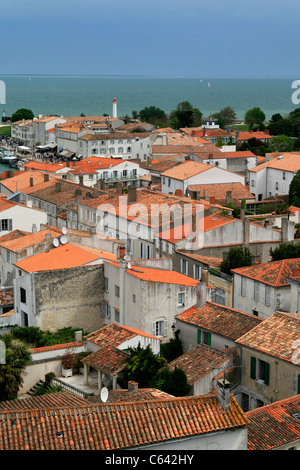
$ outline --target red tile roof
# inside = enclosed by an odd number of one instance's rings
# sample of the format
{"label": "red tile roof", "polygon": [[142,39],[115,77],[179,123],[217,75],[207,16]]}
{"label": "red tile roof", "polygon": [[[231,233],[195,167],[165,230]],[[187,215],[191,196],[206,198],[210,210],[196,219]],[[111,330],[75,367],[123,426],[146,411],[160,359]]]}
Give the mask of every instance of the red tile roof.
{"label": "red tile roof", "polygon": [[85,247],[80,247],[67,243],[64,245],[59,245],[59,246],[26,258],[14,263],[15,266],[20,269],[29,273],[33,272],[48,271],[71,268],[85,265],[103,258],[100,250],[96,255],[95,250],[89,251],[89,249]]}
{"label": "red tile roof", "polygon": [[296,395],[289,398],[272,403],[245,413],[245,415],[249,423],[248,428],[248,450],[260,451],[273,450],[277,448],[289,446],[300,445],[296,442],[300,440],[300,395]]}
{"label": "red tile roof", "polygon": [[[162,400],[168,398],[174,398],[174,396],[160,390],[153,388],[148,388],[144,389],[130,390],[125,389],[121,389],[109,390],[107,402],[115,403],[136,402],[146,401],[153,400]],[[87,401],[91,403],[100,403],[101,399],[99,395],[93,395],[95,396],[88,397]]]}
{"label": "red tile roof", "polygon": [[167,170],[161,173],[161,176],[163,176],[183,181],[191,177],[209,170],[215,167],[205,163],[197,162],[192,160],[188,160]]}
{"label": "red tile roof", "polygon": [[207,344],[201,344],[183,354],[168,364],[168,368],[173,372],[176,367],[183,370],[186,375],[188,384],[192,386],[207,375],[211,373],[214,369],[217,369],[231,358],[236,356],[236,348],[229,348],[225,350],[219,350],[206,345]]}
{"label": "red tile roof", "polygon": [[201,197],[215,197],[218,202],[222,203],[226,202],[227,192],[230,191],[231,193],[231,198],[240,200],[244,199],[247,200],[251,199],[255,199],[255,197],[249,190],[246,186],[241,183],[215,183],[213,184],[204,184],[192,185],[188,186],[188,189],[193,192],[198,192]]}
{"label": "red tile roof", "polygon": [[61,231],[53,229],[50,230],[43,230],[9,240],[5,241],[0,241],[0,246],[11,251],[16,252],[22,250],[31,246],[37,245],[45,241],[49,235],[50,240],[61,235]]}
{"label": "red tile roof", "polygon": [[250,169],[249,171],[255,173],[260,171],[266,168],[270,168],[285,171],[294,173],[300,170],[300,153],[287,152],[281,154],[277,157],[260,164]]}
{"label": "red tile roof", "polygon": [[294,314],[281,312],[276,312],[263,321],[244,335],[236,340],[237,344],[256,350],[288,362],[290,363],[294,363],[295,341],[299,341],[300,325],[300,318],[298,314]]}
{"label": "red tile roof", "polygon": [[183,252],[177,251],[178,254],[185,256],[200,262],[209,266],[219,268],[223,260],[223,258],[214,257],[210,256],[196,254]]}
{"label": "red tile roof", "polygon": [[232,272],[275,287],[285,286],[289,284],[289,280],[295,275],[295,271],[299,270],[300,266],[300,258],[293,259],[285,259],[277,261],[273,261],[266,263],[254,265],[252,266],[233,269]]}
{"label": "red tile roof", "polygon": [[171,440],[200,436],[227,430],[246,428],[247,424],[244,414],[233,397],[230,397],[230,406],[225,410],[221,407],[215,394],[204,396],[198,396],[132,403],[107,403],[96,405],[66,406],[62,408],[53,408],[2,412],[0,416],[0,450],[108,450],[127,449],[157,443],[166,443]]}
{"label": "red tile roof", "polygon": [[184,322],[209,331],[235,341],[246,333],[251,330],[262,322],[262,319],[235,309],[231,308],[211,302],[207,302],[203,307],[197,307],[196,305],[176,316],[177,319]]}
{"label": "red tile roof", "polygon": [[60,408],[66,406],[77,406],[86,405],[87,401],[76,394],[65,391],[62,392],[47,394],[39,396],[34,396],[27,398],[17,399],[5,401],[0,401],[0,413],[5,411],[18,412],[32,409],[34,410],[39,409]]}

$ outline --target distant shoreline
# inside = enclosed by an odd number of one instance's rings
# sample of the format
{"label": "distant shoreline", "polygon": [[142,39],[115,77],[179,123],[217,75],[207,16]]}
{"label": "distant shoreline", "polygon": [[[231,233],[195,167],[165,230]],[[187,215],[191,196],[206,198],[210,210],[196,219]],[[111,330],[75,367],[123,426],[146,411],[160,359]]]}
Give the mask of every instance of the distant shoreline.
{"label": "distant shoreline", "polygon": [[205,76],[191,75],[193,76],[169,75],[171,76],[165,75],[160,76],[158,75],[81,75],[49,74],[0,74],[0,77],[24,77],[29,78],[33,77],[44,78],[148,78],[153,79],[157,78],[162,79],[164,78],[169,79],[179,79],[177,78],[184,79],[295,79],[299,76]]}

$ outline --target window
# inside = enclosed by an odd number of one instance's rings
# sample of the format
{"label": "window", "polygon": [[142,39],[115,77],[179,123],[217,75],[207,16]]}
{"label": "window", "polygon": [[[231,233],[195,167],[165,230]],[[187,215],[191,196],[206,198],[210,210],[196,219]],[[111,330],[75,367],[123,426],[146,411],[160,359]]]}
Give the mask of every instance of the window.
{"label": "window", "polygon": [[7,250],[7,262],[11,263],[11,251]]}
{"label": "window", "polygon": [[218,304],[226,306],[225,305],[225,290],[218,288],[216,288],[215,295],[215,302]]}
{"label": "window", "polygon": [[119,297],[119,292],[120,294],[119,290],[119,286],[115,285],[115,296],[118,297]]}
{"label": "window", "polygon": [[168,178],[168,187],[171,187],[171,180],[172,179]]}
{"label": "window", "polygon": [[104,277],[104,288],[107,293],[108,291],[108,278],[106,277]]}
{"label": "window", "polygon": [[241,277],[241,294],[242,296],[246,296],[246,279],[243,277]]}
{"label": "window", "polygon": [[275,190],[278,190],[279,189],[279,185],[278,182],[275,182]]}
{"label": "window", "polygon": [[27,327],[29,325],[28,318],[28,314],[26,312],[22,311],[21,312],[21,320],[22,326]]}
{"label": "window", "polygon": [[26,303],[26,291],[25,289],[21,287],[20,290],[20,299],[22,303]]}
{"label": "window", "polygon": [[265,385],[269,385],[269,365],[270,364],[265,361],[255,358],[256,357],[251,357],[251,362],[250,375],[251,379],[256,380],[257,380],[264,383]]}
{"label": "window", "polygon": [[114,318],[117,323],[121,322],[120,321],[120,314],[118,310],[119,309],[114,309]]}
{"label": "window", "polygon": [[133,293],[132,298],[133,303],[136,303],[136,295],[134,294]]}
{"label": "window", "polygon": [[167,336],[168,332],[168,321],[166,320],[160,320],[152,323],[152,332],[154,336]]}
{"label": "window", "polygon": [[185,303],[185,293],[183,292],[179,292],[178,295],[178,306],[184,307]]}
{"label": "window", "polygon": [[101,317],[109,318],[110,320],[111,314],[111,308],[109,304],[110,303],[103,301],[105,302],[101,302],[100,306],[101,310]]}
{"label": "window", "polygon": [[188,264],[187,260],[181,259],[181,273],[187,275],[188,275]]}
{"label": "window", "polygon": [[283,180],[287,179],[286,178],[286,174],[284,170],[282,176]]}
{"label": "window", "polygon": [[198,265],[194,264],[193,267],[193,275],[194,279],[199,280],[201,280],[201,267]]}
{"label": "window", "polygon": [[241,407],[244,412],[248,412],[250,410],[249,405],[249,395],[248,395],[244,393],[242,393],[241,396]]}
{"label": "window", "polygon": [[0,230],[3,231],[12,231],[12,219],[1,219],[0,222]]}
{"label": "window", "polygon": [[204,330],[198,329],[197,330],[197,344],[201,344],[201,343],[205,344],[209,346],[211,346],[211,333]]}
{"label": "window", "polygon": [[254,187],[255,185],[255,181],[253,180],[251,180],[251,186]]}
{"label": "window", "polygon": [[258,282],[254,282],[254,300],[257,301],[259,300],[259,284]]}
{"label": "window", "polygon": [[270,286],[267,286],[266,284],[265,289],[265,304],[266,306],[270,306]]}

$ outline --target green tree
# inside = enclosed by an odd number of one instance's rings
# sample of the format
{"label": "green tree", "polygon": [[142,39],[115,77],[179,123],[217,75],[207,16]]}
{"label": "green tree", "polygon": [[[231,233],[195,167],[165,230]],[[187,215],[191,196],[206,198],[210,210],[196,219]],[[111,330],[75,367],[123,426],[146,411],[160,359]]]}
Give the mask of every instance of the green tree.
{"label": "green tree", "polygon": [[246,247],[231,247],[225,260],[223,260],[220,267],[222,272],[230,274],[231,270],[241,267],[248,266],[252,266],[252,256],[250,250]]}
{"label": "green tree", "polygon": [[287,242],[283,242],[278,245],[278,246],[274,248],[270,248],[269,253],[271,257],[272,261],[276,261],[284,259],[288,259],[299,258],[300,256],[300,243]]}
{"label": "green tree", "polygon": [[219,125],[222,129],[224,129],[228,126],[232,124],[236,119],[236,114],[232,107],[229,106],[222,109],[218,112],[212,115],[216,118]]}
{"label": "green tree", "polygon": [[181,330],[176,330],[174,334],[174,338],[171,338],[168,342],[161,344],[160,352],[161,356],[165,358],[168,362],[170,362],[178,357],[183,354],[183,350],[182,343],[179,337],[180,331]]}
{"label": "green tree", "polygon": [[295,206],[300,207],[300,170],[298,170],[295,174],[290,184],[289,189],[289,194],[288,196],[289,200],[289,204]]}
{"label": "green tree", "polygon": [[11,122],[14,122],[19,121],[25,119],[23,120],[33,119],[34,115],[32,111],[30,109],[22,108],[14,112],[11,117]]}
{"label": "green tree", "polygon": [[189,101],[185,101],[178,103],[177,108],[170,113],[171,126],[174,128],[180,128],[191,127],[200,125],[202,117],[202,113],[198,108],[194,108]]}
{"label": "green tree", "polygon": [[279,135],[277,136],[272,138],[269,144],[269,148],[271,152],[277,152],[275,151],[282,152],[289,152],[293,150],[293,142],[291,138],[291,137],[284,135]]}
{"label": "green tree", "polygon": [[125,382],[132,380],[138,383],[141,388],[147,388],[159,370],[167,364],[166,359],[154,354],[149,344],[146,348],[142,348],[139,343],[136,348],[130,348],[129,351],[130,356],[129,361],[124,371],[124,378]]}
{"label": "green tree", "polygon": [[15,338],[10,334],[8,333],[1,336],[1,340],[4,342],[6,350],[5,359],[5,364],[0,364],[0,401],[16,398],[19,390],[23,382],[22,374],[31,360],[31,356],[26,343]]}
{"label": "green tree", "polygon": [[163,122],[167,120],[167,116],[165,112],[161,109],[158,107],[153,106],[149,106],[142,109],[139,113],[140,120],[143,122],[147,122],[148,123],[153,124],[157,121],[159,121]]}
{"label": "green tree", "polygon": [[190,390],[190,386],[188,385],[187,378],[185,373],[182,369],[175,367],[174,371],[171,371],[167,366],[159,370],[156,375],[150,383],[150,387],[156,388],[177,397],[181,396],[185,396]]}
{"label": "green tree", "polygon": [[248,125],[250,130],[251,130],[254,125],[257,124],[258,126],[264,122],[266,116],[265,115],[263,111],[258,107],[253,108],[246,111],[244,119],[246,124]]}

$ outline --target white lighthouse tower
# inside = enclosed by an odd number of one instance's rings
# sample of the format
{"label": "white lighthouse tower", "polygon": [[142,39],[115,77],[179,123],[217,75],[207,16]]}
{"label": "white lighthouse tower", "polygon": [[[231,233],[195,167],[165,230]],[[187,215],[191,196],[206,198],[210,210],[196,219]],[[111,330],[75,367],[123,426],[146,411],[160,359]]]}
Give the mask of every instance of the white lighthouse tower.
{"label": "white lighthouse tower", "polygon": [[113,100],[113,114],[112,116],[113,118],[117,118],[117,101],[115,97]]}

